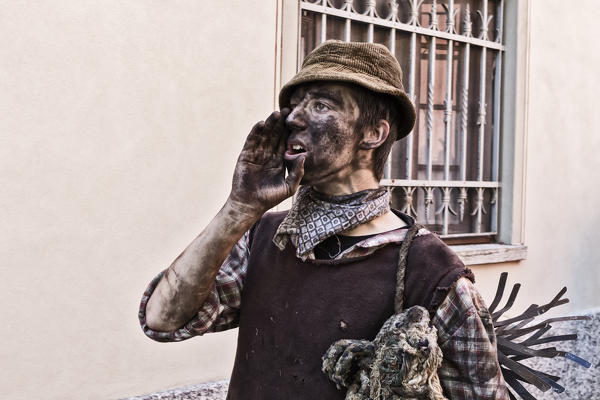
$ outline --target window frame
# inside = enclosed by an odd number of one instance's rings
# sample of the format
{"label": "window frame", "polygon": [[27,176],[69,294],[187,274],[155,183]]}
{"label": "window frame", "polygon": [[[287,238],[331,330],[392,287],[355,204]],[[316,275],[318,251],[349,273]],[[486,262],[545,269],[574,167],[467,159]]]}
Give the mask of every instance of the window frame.
{"label": "window frame", "polygon": [[[467,265],[483,264],[523,260],[527,258],[527,248],[524,244],[524,187],[526,168],[525,152],[527,140],[528,90],[527,80],[529,64],[529,33],[531,0],[505,0],[503,21],[504,47],[501,75],[501,103],[498,181],[503,182],[498,190],[499,208],[498,212],[496,242],[479,244],[450,245]],[[294,76],[301,58],[299,42],[302,10],[299,0],[277,0],[278,22],[276,40],[274,107],[277,107],[277,95],[282,85]]]}

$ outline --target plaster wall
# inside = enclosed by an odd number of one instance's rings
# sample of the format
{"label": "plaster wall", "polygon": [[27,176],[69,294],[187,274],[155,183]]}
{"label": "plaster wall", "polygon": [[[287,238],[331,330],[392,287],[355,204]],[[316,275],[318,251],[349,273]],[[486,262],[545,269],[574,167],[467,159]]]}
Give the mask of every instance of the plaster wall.
{"label": "plaster wall", "polygon": [[116,1],[66,0],[58,2],[32,1],[0,1],[0,230],[2,329],[0,345],[0,396],[4,399],[98,399],[117,398],[229,376],[234,353],[236,331],[176,344],[156,344],[142,334],[137,319],[137,306],[143,290],[154,275],[167,266],[199,232],[220,207],[228,193],[233,167],[244,138],[253,124],[273,111],[277,1],[188,1],[128,0]]}

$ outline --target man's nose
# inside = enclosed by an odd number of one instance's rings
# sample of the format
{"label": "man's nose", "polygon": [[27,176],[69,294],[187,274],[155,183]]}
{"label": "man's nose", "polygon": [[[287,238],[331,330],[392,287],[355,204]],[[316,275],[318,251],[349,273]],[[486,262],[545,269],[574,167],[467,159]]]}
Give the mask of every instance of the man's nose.
{"label": "man's nose", "polygon": [[304,111],[302,105],[303,104],[298,104],[292,109],[290,113],[287,117],[285,122],[286,126],[289,130],[299,130],[304,129],[305,125]]}

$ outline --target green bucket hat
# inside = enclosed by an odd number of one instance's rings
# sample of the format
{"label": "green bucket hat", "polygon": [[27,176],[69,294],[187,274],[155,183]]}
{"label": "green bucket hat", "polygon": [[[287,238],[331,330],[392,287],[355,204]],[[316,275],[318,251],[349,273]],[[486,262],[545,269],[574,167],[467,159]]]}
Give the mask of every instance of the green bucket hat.
{"label": "green bucket hat", "polygon": [[397,60],[384,45],[370,43],[344,42],[336,40],[331,40],[323,43],[306,57],[300,70],[292,79],[283,86],[279,94],[279,104],[281,109],[287,105],[294,90],[298,85],[318,81],[345,82],[356,84],[374,92],[391,95],[396,101],[396,107],[398,126],[398,140],[410,133],[414,125],[416,116],[415,109],[404,89],[402,82],[402,70]]}

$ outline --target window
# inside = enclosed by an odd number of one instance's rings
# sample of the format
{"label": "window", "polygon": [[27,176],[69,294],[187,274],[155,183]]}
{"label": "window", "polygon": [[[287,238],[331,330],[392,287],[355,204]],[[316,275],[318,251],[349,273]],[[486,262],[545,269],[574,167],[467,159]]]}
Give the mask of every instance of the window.
{"label": "window", "polygon": [[392,191],[393,206],[411,215],[450,242],[490,242],[496,240],[498,216],[501,80],[502,59],[504,51],[502,25],[504,0],[449,0],[442,2],[429,0],[300,0],[299,66],[305,56],[320,43],[328,39],[385,43],[399,61],[404,73],[404,86],[418,112],[414,130],[409,136],[395,144],[381,183]]}

